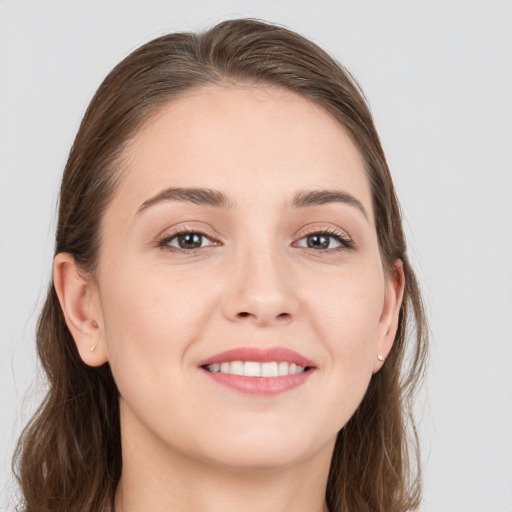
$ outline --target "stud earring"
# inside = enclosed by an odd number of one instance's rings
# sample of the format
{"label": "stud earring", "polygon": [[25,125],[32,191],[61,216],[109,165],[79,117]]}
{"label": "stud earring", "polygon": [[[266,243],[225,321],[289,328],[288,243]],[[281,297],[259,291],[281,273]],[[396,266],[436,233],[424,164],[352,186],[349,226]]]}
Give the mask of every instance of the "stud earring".
{"label": "stud earring", "polygon": [[[94,328],[98,328],[98,324],[93,318],[92,323],[92,324]],[[96,347],[96,343],[90,347],[90,351],[92,352],[94,351]]]}
{"label": "stud earring", "polygon": [[384,362],[386,358],[379,353],[378,353],[377,357],[379,360],[380,361]]}

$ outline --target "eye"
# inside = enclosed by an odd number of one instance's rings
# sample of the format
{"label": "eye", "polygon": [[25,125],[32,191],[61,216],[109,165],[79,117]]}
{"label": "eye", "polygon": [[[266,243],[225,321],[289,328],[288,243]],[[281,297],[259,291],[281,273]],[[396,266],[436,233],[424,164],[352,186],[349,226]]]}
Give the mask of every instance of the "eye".
{"label": "eye", "polygon": [[218,245],[218,243],[212,240],[206,235],[203,233],[195,231],[186,231],[167,236],[158,243],[158,246],[172,250],[191,251],[213,245]]}
{"label": "eye", "polygon": [[321,251],[331,249],[350,249],[354,247],[351,241],[347,236],[337,232],[315,232],[307,235],[298,240],[295,245],[298,247],[302,247]]}

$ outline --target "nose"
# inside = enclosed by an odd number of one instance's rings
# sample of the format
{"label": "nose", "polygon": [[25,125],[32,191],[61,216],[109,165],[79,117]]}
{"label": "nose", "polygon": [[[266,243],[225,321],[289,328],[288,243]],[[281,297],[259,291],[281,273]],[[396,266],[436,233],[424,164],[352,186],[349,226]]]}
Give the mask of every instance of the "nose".
{"label": "nose", "polygon": [[283,254],[279,254],[279,249],[266,248],[266,250],[248,251],[244,254],[239,256],[234,264],[228,286],[223,298],[223,307],[224,315],[231,321],[240,322],[257,326],[284,325],[289,324],[297,316],[299,304],[295,288],[295,284],[289,264]]}

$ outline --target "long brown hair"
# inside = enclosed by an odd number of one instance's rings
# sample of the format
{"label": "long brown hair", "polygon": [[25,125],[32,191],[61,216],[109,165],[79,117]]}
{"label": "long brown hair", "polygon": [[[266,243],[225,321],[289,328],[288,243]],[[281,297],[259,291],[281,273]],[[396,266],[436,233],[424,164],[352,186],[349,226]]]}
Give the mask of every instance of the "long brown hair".
{"label": "long brown hair", "polygon": [[[400,212],[386,160],[366,102],[356,83],[343,67],[312,42],[284,28],[254,20],[244,19],[223,22],[202,34],[179,33],[163,36],[140,47],[115,67],[100,86],[86,112],[71,150],[62,181],[55,253],[69,252],[83,270],[93,275],[101,243],[99,225],[122,170],[122,155],[128,141],[152,112],[187,90],[209,84],[230,82],[272,85],[289,89],[320,105],[345,127],[362,154],[371,188],[381,255],[385,270],[390,271],[396,258],[403,261],[406,288],[394,345],[382,369],[373,376],[366,394],[355,414],[339,433],[332,458],[326,496],[330,512],[405,512],[418,506],[421,488],[418,443],[411,412],[413,393],[423,370],[426,354],[427,328],[418,286],[407,257]],[[103,512],[112,511],[115,491],[122,469],[118,393],[108,363],[96,369],[83,364],[64,319],[54,287],[50,285],[37,330],[38,353],[49,382],[48,395],[21,436],[15,456],[15,468],[24,498],[18,509],[27,512]]]}

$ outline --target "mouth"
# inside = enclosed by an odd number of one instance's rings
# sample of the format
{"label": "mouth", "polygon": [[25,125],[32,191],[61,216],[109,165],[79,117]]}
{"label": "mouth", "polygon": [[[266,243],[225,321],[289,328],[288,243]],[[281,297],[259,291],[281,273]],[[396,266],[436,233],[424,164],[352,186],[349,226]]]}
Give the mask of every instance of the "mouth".
{"label": "mouth", "polygon": [[315,369],[314,364],[308,359],[294,351],[280,347],[261,348],[249,347],[243,347],[218,354],[201,362],[199,366],[211,379],[224,386],[239,392],[266,395],[272,395],[296,388],[304,384]]}
{"label": "mouth", "polygon": [[234,375],[250,377],[268,377],[268,378],[292,375],[299,374],[311,370],[311,367],[303,367],[292,362],[284,361],[259,362],[257,361],[238,361],[227,361],[220,363],[214,363],[202,366],[203,369],[213,373],[220,373],[228,375]]}

